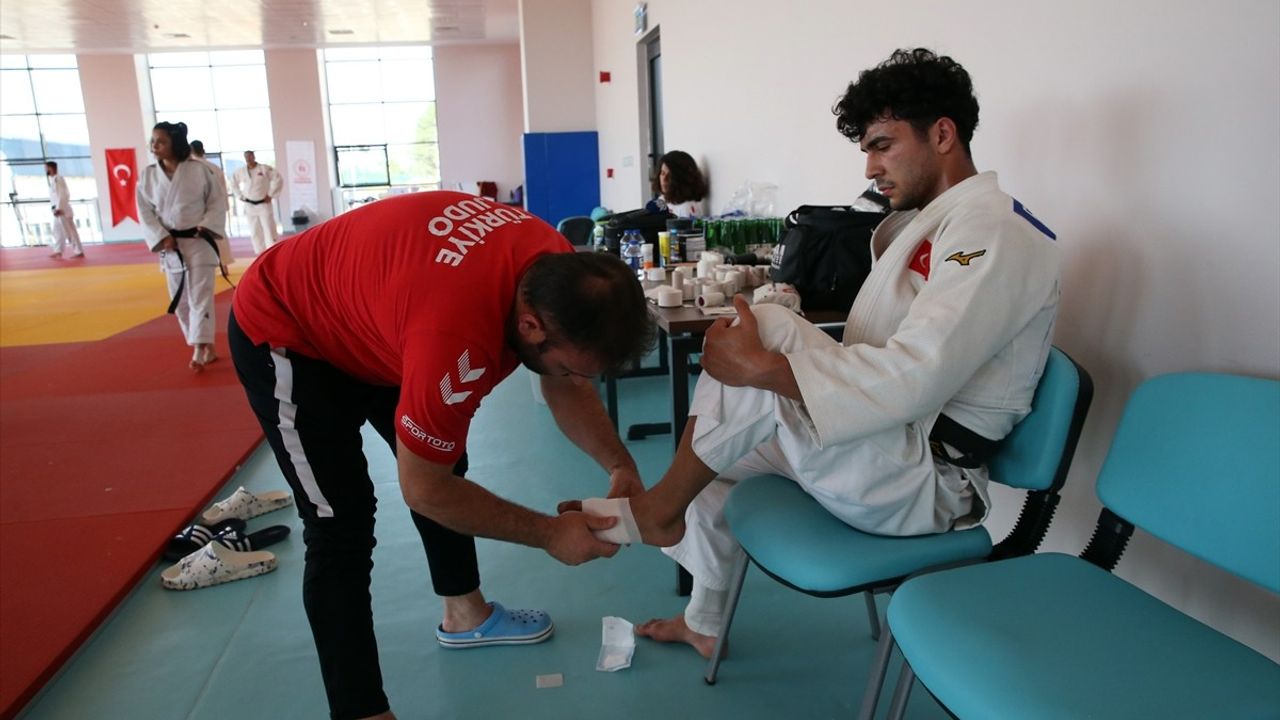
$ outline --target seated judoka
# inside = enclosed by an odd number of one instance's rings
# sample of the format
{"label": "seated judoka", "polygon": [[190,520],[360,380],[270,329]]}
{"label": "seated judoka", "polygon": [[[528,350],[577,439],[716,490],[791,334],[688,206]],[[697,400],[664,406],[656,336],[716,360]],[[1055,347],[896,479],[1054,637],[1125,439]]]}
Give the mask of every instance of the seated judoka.
{"label": "seated judoka", "polygon": [[979,116],[968,72],[952,60],[924,50],[901,50],[851,84],[835,108],[840,131],[866,152],[866,172],[894,209],[871,238],[874,265],[848,316],[841,345],[788,309],[737,300],[738,322],[720,321],[707,332],[700,379],[691,404],[689,421],[670,469],[655,487],[629,500],[607,500],[624,519],[615,529],[631,527],[645,543],[661,546],[694,576],[693,597],[683,615],[642,624],[636,633],[662,641],[686,642],[708,657],[714,647],[737,545],[723,517],[722,506],[735,481],[768,472],[791,478],[844,523],[870,533],[903,536],[938,532],[982,522],[988,511],[986,456],[1027,412],[1048,354],[1059,297],[1060,256],[1051,231],[998,187],[995,173],[977,173],[968,147]]}

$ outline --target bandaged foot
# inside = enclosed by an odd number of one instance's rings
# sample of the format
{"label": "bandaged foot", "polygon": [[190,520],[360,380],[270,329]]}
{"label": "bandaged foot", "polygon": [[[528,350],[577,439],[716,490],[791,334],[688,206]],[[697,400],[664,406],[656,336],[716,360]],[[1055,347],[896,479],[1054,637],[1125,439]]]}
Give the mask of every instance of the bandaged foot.
{"label": "bandaged foot", "polygon": [[640,531],[631,509],[629,498],[590,498],[582,501],[582,510],[588,514],[605,517],[615,517],[619,520],[614,526],[605,530],[592,531],[596,538],[603,541],[621,545],[643,542]]}

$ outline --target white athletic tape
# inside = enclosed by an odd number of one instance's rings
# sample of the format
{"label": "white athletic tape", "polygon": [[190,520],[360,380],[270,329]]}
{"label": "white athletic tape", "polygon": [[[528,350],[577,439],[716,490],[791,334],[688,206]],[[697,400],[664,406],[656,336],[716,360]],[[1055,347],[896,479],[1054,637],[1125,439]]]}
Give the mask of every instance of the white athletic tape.
{"label": "white athletic tape", "polygon": [[605,517],[618,517],[618,522],[612,527],[606,530],[592,531],[596,538],[603,541],[621,545],[642,542],[641,535],[631,510],[629,498],[616,498],[612,499],[598,498],[590,498],[582,501],[582,510],[589,514]]}

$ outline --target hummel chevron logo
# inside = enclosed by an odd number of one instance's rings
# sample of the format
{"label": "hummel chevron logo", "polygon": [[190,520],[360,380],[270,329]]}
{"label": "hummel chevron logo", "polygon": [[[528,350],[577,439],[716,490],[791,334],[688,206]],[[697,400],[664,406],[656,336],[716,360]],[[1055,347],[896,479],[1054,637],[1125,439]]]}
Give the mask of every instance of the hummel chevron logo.
{"label": "hummel chevron logo", "polygon": [[[475,381],[485,373],[485,368],[472,369],[470,365],[469,351],[464,351],[458,359],[458,385],[461,386]],[[454,392],[451,374],[445,374],[440,383],[440,388],[442,399],[447,406],[464,401],[469,397],[471,391]]]}

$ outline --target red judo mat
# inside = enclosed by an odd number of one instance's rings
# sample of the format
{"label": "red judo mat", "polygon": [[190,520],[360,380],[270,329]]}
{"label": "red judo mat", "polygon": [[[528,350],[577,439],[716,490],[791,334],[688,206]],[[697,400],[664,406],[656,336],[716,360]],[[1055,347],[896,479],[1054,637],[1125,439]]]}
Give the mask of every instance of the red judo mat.
{"label": "red judo mat", "polygon": [[219,361],[198,375],[185,366],[191,352],[182,341],[175,318],[163,316],[101,341],[0,349],[0,718],[14,717],[155,563],[166,540],[204,507],[263,437],[249,408],[228,357],[225,328],[231,293],[225,290],[217,297]]}

